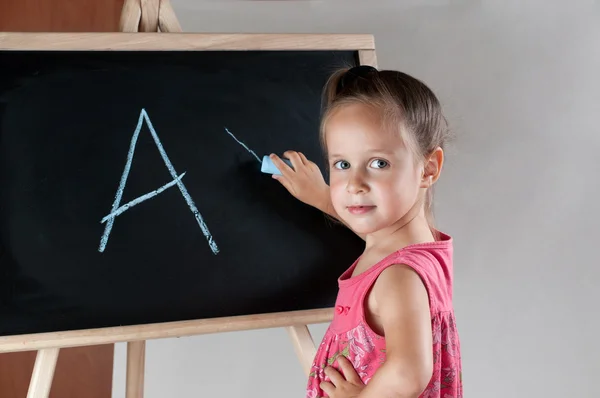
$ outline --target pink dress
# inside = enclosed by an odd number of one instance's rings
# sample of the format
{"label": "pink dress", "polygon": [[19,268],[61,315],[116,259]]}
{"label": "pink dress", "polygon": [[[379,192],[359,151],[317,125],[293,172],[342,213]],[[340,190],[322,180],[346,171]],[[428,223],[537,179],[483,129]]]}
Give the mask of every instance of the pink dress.
{"label": "pink dress", "polygon": [[334,317],[318,348],[308,382],[306,398],[327,397],[326,393],[319,386],[322,381],[330,381],[324,374],[324,369],[327,365],[340,369],[336,359],[339,355],[347,356],[366,385],[385,360],[385,338],[374,332],[368,325],[365,319],[363,304],[369,289],[383,270],[392,264],[405,264],[414,269],[423,280],[429,296],[433,338],[433,372],[430,382],[419,398],[463,398],[462,373],[459,338],[456,326],[452,302],[452,282],[453,278],[452,259],[453,251],[452,238],[440,232],[441,237],[439,241],[411,245],[395,252],[383,259],[361,274],[351,277],[358,260],[338,278],[339,293],[337,297]]}

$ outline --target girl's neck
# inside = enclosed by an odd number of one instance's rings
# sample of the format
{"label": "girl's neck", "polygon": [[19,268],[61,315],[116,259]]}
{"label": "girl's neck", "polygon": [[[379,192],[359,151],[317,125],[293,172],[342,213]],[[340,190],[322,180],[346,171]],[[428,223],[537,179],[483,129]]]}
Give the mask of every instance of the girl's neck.
{"label": "girl's neck", "polygon": [[382,249],[386,251],[390,249],[397,250],[408,245],[434,241],[435,237],[430,227],[423,209],[420,205],[419,207],[411,209],[405,216],[388,227],[367,235],[366,240],[365,252],[369,251]]}

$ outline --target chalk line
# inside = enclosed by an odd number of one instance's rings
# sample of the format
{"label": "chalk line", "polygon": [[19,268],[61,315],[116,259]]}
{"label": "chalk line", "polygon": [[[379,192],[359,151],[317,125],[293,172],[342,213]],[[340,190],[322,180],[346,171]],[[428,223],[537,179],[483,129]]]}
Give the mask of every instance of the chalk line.
{"label": "chalk line", "polygon": [[[218,254],[219,250],[217,245],[194,202],[191,197],[182,181],[180,179],[176,184],[182,194],[207,240],[214,254]],[[163,147],[157,134],[144,108],[142,110],[142,114],[148,126],[157,147],[165,164],[174,180],[177,179],[177,174]]]}
{"label": "chalk line", "polygon": [[170,182],[158,189],[141,196],[135,199],[120,207],[116,210],[103,218],[100,223],[105,223],[108,219],[113,218],[121,214],[125,211],[144,201],[149,199],[159,194],[165,190],[177,184],[178,181],[181,180],[186,173],[184,171],[177,179]]}
{"label": "chalk line", "polygon": [[[131,141],[124,170],[116,193],[111,212],[112,213],[118,208],[122,198],[123,192],[130,170],[137,141],[143,122],[143,113],[140,113],[139,119]],[[107,223],[103,234],[101,238],[99,250],[101,253],[105,250],[114,222],[114,218],[110,218]]]}
{"label": "chalk line", "polygon": [[225,129],[225,130],[229,135],[233,137],[233,139],[237,142],[242,146],[257,159],[258,162],[262,164],[262,160],[257,156],[255,152],[248,148],[244,143],[240,141],[226,128]]}
{"label": "chalk line", "polygon": [[[101,240],[99,251],[104,252],[116,215],[110,216],[120,210],[119,206],[131,166],[136,144],[144,120],[147,125],[162,158],[173,179],[170,183],[125,205],[126,206],[136,201],[139,201],[130,207],[158,194],[173,185],[177,185],[184,198],[206,238],[210,247],[215,255],[219,252],[218,246],[209,231],[200,213],[182,181],[183,174],[178,176],[157,134],[145,109],[142,109],[139,117],[137,126],[132,138],[123,174],[113,203],[111,213],[102,219],[107,220],[104,233]],[[152,196],[141,199],[148,195]],[[125,208],[119,214],[126,210]]]}

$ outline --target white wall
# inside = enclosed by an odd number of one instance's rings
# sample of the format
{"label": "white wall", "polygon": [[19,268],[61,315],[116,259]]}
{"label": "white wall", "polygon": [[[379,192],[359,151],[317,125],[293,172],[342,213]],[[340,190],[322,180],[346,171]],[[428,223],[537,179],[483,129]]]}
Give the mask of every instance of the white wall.
{"label": "white wall", "polygon": [[[600,344],[595,340],[600,326],[600,302],[598,246],[600,146],[600,5],[593,1],[502,1],[415,1],[216,1],[172,0],[185,32],[263,32],[374,33],[380,68],[398,68],[425,80],[439,95],[458,134],[436,194],[439,226],[456,238],[455,304],[463,347],[465,396],[490,398],[521,397],[596,397],[600,372]],[[206,396],[274,398],[303,396],[305,379],[284,330],[267,330],[148,342],[146,385],[146,398]],[[115,365],[114,398],[124,398],[125,346],[117,345]],[[325,325],[312,327],[316,339],[321,339]]]}

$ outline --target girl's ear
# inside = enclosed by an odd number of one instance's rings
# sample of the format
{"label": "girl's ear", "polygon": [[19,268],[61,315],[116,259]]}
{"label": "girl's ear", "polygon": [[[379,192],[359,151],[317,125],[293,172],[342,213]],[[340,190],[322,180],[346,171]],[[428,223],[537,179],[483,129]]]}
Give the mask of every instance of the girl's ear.
{"label": "girl's ear", "polygon": [[442,168],[444,160],[444,156],[443,149],[438,146],[425,160],[421,185],[422,188],[428,188],[434,184],[439,178]]}

